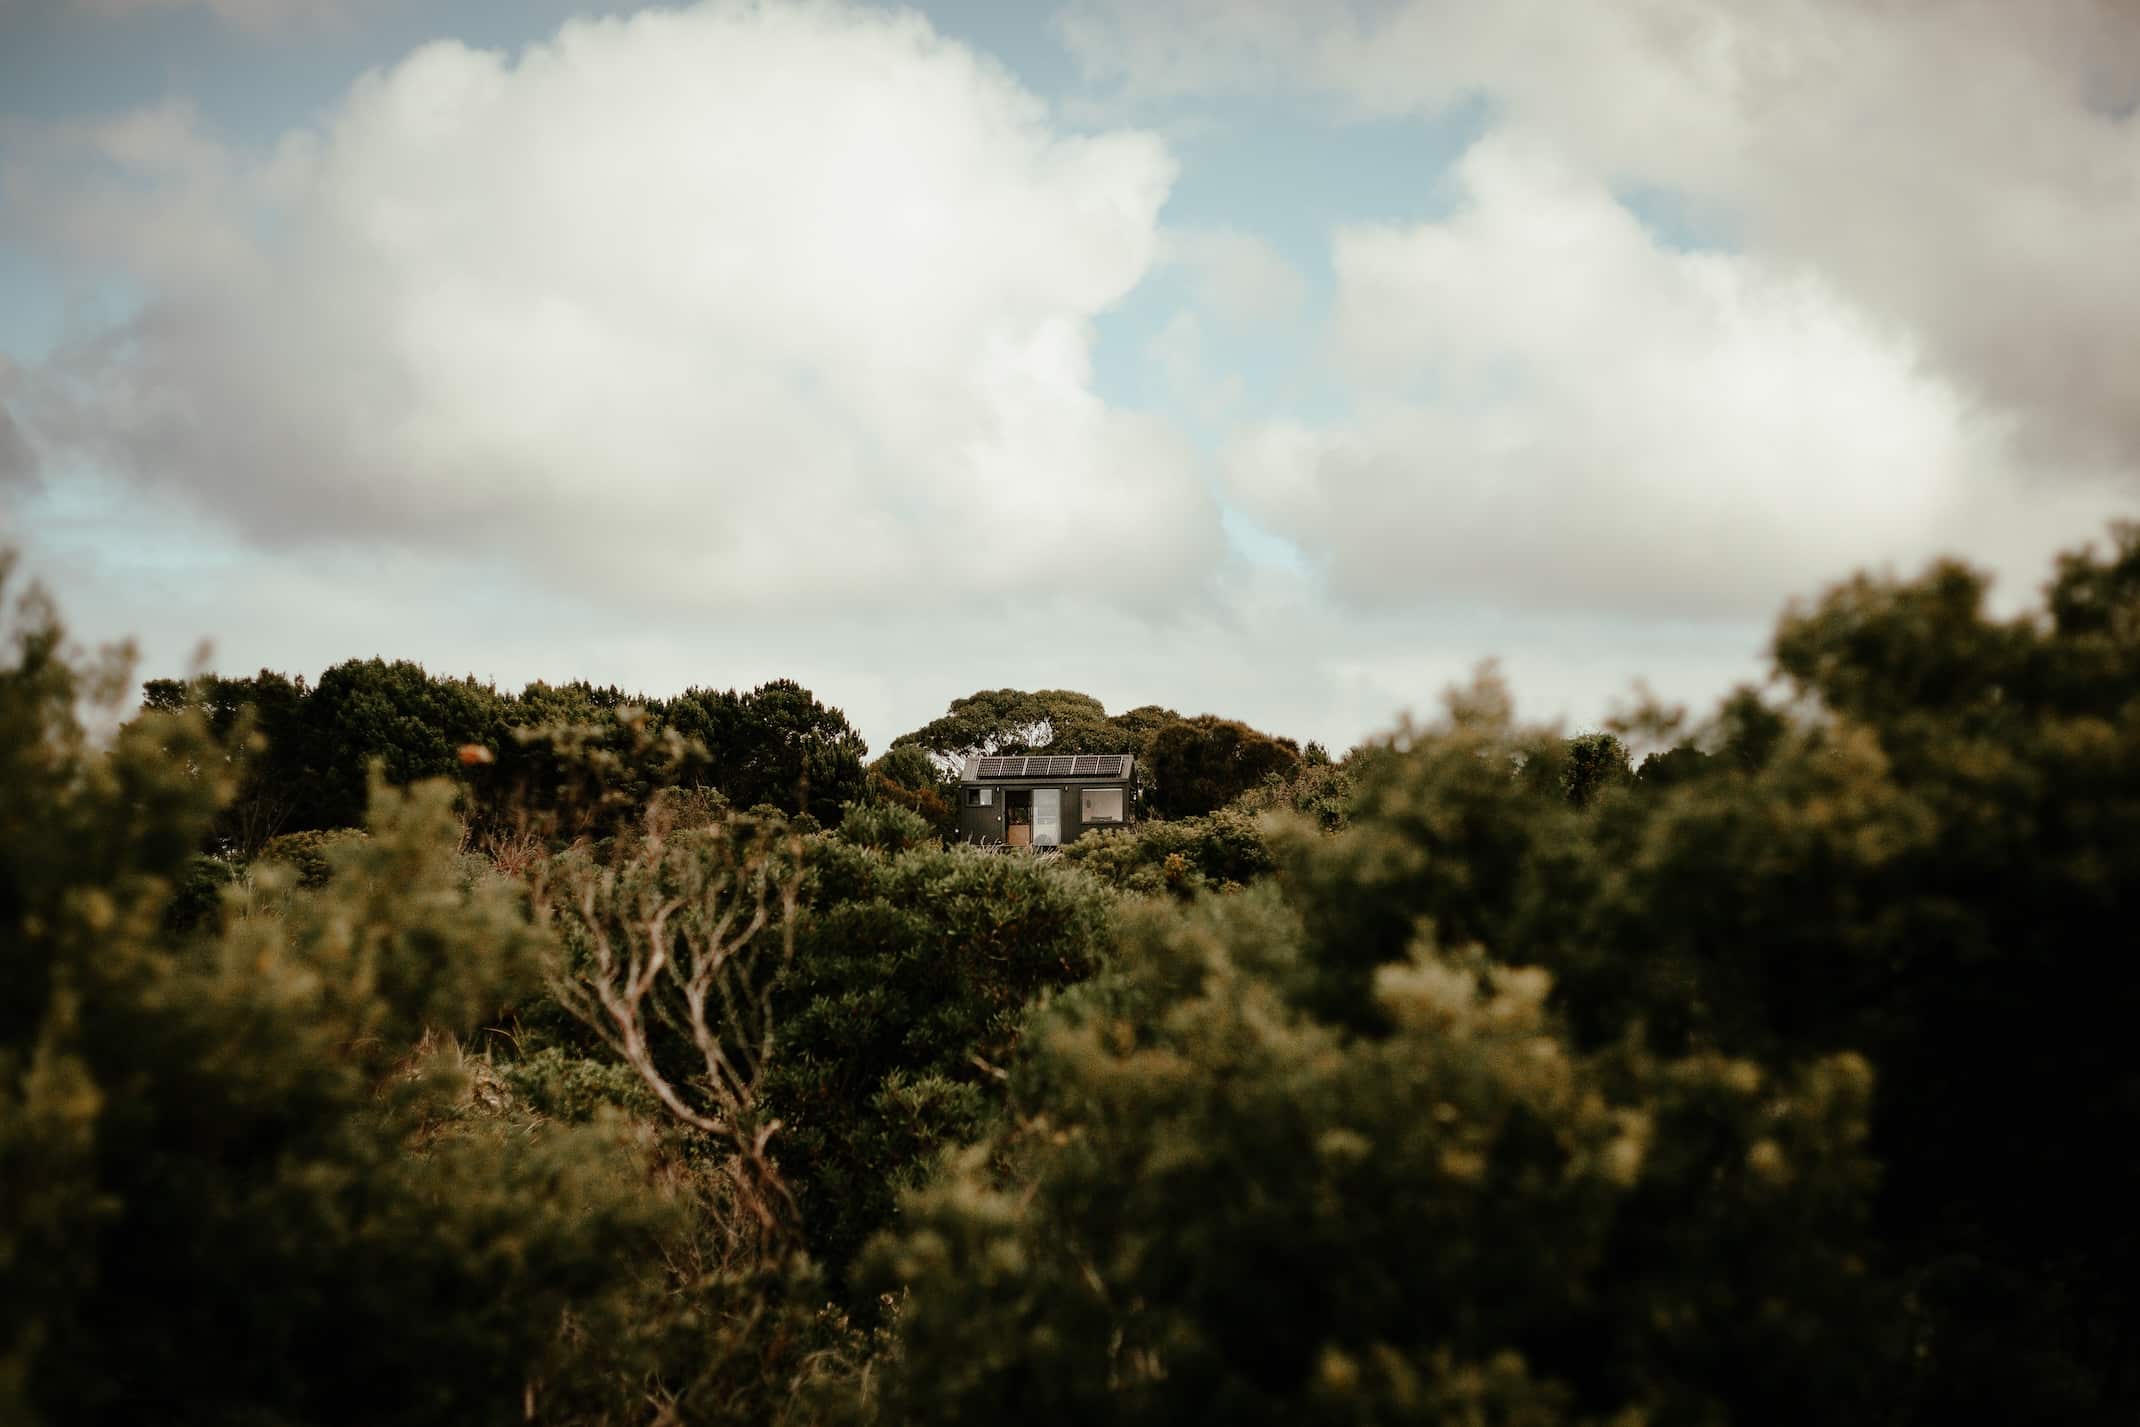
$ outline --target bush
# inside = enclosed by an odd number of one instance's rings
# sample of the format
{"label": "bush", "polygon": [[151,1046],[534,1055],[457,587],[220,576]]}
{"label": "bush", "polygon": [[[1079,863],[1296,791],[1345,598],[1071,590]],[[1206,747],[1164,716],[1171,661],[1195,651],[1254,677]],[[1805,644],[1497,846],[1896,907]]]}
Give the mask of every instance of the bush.
{"label": "bush", "polygon": [[376,798],[372,834],[323,853],[341,872],[289,897],[274,917],[236,907],[227,924],[181,940],[165,929],[222,791],[190,772],[213,763],[214,739],[196,711],[139,720],[108,752],[89,747],[74,716],[86,676],[59,660],[56,627],[25,629],[0,677],[0,769],[11,792],[0,818],[0,938],[10,947],[0,1005],[0,1417],[11,1422],[459,1422],[517,1420],[533,1386],[567,1367],[566,1314],[598,1322],[628,1286],[632,1254],[661,1217],[637,1192],[631,1151],[600,1130],[512,1126],[470,1112],[472,1075],[451,1041],[524,981],[533,935],[512,889],[462,878],[449,788]]}
{"label": "bush", "polygon": [[1749,1421],[1861,1420],[1869,1373],[1885,1346],[1857,1260],[1873,1168],[1861,1150],[1871,1077],[1860,1059],[1836,1056],[1781,1077],[1718,1055],[1664,1061],[1636,1052],[1576,1053],[1552,1024],[1546,975],[1420,948],[1376,977],[1388,1031],[1363,1039],[1320,1021],[1285,994],[1304,948],[1299,921],[1267,889],[1179,914],[1154,908],[1133,921],[1119,975],[1067,993],[1036,1018],[1012,1084],[1022,1121],[949,1164],[869,1253],[866,1281],[903,1298],[880,1421],[999,1422]]}
{"label": "bush", "polygon": [[999,1070],[1014,1045],[1029,1002],[1047,990],[1082,979],[1098,964],[1110,923],[1111,903],[1102,887],[1048,858],[979,855],[965,849],[914,848],[894,853],[824,840],[810,850],[817,890],[790,974],[780,990],[781,1050],[766,1085],[766,1108],[783,1122],[773,1152],[800,1199],[810,1248],[838,1279],[866,1238],[889,1221],[897,1190],[916,1178],[939,1147],[983,1133],[1002,1104]]}
{"label": "bush", "polygon": [[263,864],[280,864],[290,868],[299,887],[312,891],[325,886],[333,870],[332,850],[366,834],[356,828],[306,831],[280,835],[270,839],[263,845],[255,862]]}
{"label": "bush", "polygon": [[907,808],[893,804],[850,804],[845,810],[838,832],[840,838],[851,845],[896,854],[937,841],[936,831],[924,816]]}
{"label": "bush", "polygon": [[1204,817],[1147,821],[1127,828],[1103,830],[1088,834],[1062,849],[1063,859],[1122,890],[1141,894],[1189,897],[1200,891],[1235,888],[1271,871],[1275,865],[1255,813],[1232,806]]}

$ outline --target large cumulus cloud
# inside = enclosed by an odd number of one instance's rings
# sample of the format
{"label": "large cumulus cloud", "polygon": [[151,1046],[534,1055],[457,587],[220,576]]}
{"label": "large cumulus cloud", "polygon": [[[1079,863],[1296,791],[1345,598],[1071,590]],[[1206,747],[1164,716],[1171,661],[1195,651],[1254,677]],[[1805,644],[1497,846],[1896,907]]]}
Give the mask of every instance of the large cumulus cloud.
{"label": "large cumulus cloud", "polygon": [[1724,227],[1745,250],[1817,269],[1840,299],[1906,331],[1966,396],[2012,412],[2031,451],[2082,467],[2140,465],[2140,229],[2140,7],[2093,0],[1885,0],[1806,0],[1515,0],[1486,6],[1454,0],[1072,0],[1060,28],[1094,75],[1141,93],[1315,91],[1370,114],[1432,112],[1484,98],[1496,125],[1541,136],[1580,170],[1613,184],[1660,187]]}
{"label": "large cumulus cloud", "polygon": [[69,160],[13,174],[50,239],[121,261],[147,291],[137,319],[79,341],[33,372],[17,412],[46,448],[185,493],[261,547],[346,539],[483,551],[580,593],[683,609],[924,604],[1014,596],[1065,511],[1076,517],[1081,588],[1147,610],[1194,598],[1220,545],[1215,510],[1185,448],[1160,422],[1107,407],[1089,385],[1090,323],[1146,272],[1173,166],[1160,143],[1140,133],[1066,134],[1011,76],[908,16],[844,8],[719,5],[571,25],[515,58],[441,41],[361,80],[320,124],[252,157],[221,149],[173,109],[47,138]]}
{"label": "large cumulus cloud", "polygon": [[1934,549],[1958,549],[2034,578],[2050,548],[2093,532],[2106,499],[2099,487],[2031,476],[2012,457],[2014,419],[1976,405],[1922,364],[1909,333],[1864,315],[1817,275],[1737,254],[1680,251],[1663,244],[1598,180],[1574,170],[1542,144],[1499,135],[1478,143],[1455,172],[1459,206],[1446,218],[1410,226],[1349,228],[1337,234],[1334,350],[1356,399],[1350,418],[1320,427],[1266,422],[1239,436],[1227,461],[1228,490],[1254,518],[1297,541],[1352,603],[1386,606],[1454,598],[1528,609],[1612,609],[1646,617],[1745,618],[1763,615],[1793,593],[1866,564],[1913,563]]}

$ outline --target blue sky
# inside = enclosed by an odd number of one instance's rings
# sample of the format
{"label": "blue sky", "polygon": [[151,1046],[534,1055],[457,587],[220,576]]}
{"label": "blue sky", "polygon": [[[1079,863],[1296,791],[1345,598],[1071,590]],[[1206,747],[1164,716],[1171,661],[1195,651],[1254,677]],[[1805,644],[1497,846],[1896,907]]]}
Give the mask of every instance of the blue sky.
{"label": "blue sky", "polygon": [[876,746],[977,686],[1082,686],[1114,706],[1157,701],[1345,744],[1420,710],[1484,658],[1502,659],[1526,713],[1587,723],[1630,698],[1634,680],[1696,704],[1750,675],[1780,602],[1863,566],[1905,569],[1950,550],[1988,564],[2024,600],[2050,556],[2130,510],[2140,399],[2125,337],[2140,300],[2125,252],[2140,200],[2106,176],[2139,171],[2140,31],[2086,4],[1960,5],[1943,16],[1637,0],[1632,5],[1154,4],[704,5],[597,28],[568,0],[28,0],[0,12],[0,408],[38,469],[0,487],[0,526],[91,639],[137,636],[150,674],[172,671],[210,639],[218,665],[307,671],[374,652],[515,682],[584,676],[657,690],[794,675],[850,709]]}

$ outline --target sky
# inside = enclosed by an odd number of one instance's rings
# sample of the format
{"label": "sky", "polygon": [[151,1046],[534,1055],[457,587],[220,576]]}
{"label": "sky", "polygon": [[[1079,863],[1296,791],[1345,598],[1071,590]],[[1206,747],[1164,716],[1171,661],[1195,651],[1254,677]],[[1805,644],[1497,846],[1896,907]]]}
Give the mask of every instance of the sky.
{"label": "sky", "polygon": [[1778,612],[1860,569],[1908,575],[1949,554],[1993,572],[2002,609],[2032,601],[2052,560],[2140,507],[2140,7],[2099,0],[1503,0],[1069,0],[1065,3],[587,5],[564,0],[0,0],[0,532],[86,644],[134,638],[144,675],[320,669],[373,654],[517,686],[579,677],[657,694],[794,677],[846,712],[877,750],[976,688],[1078,688],[1116,710],[1153,702],[1345,747],[1418,713],[1496,658],[1525,716],[1587,727],[1646,693],[1699,710],[1736,682],[1759,679]]}

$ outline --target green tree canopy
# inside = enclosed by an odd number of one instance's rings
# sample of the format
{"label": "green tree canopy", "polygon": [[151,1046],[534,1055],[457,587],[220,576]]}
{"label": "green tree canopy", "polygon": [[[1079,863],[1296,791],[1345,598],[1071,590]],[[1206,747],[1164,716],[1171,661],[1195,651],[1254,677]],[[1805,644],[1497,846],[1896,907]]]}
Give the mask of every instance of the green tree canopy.
{"label": "green tree canopy", "polygon": [[917,746],[947,765],[972,755],[1016,755],[1047,749],[1069,752],[1119,751],[1110,744],[1106,749],[1072,747],[1074,743],[1094,737],[1112,739],[1103,705],[1088,695],[1065,690],[1028,691],[1003,689],[981,691],[952,701],[945,715],[893,741],[895,745]]}
{"label": "green tree canopy", "polygon": [[1837,1055],[1780,1075],[1715,1053],[1663,1060],[1628,1047],[1585,1056],[1554,1025],[1545,973],[1440,953],[1425,939],[1374,980],[1385,1030],[1364,1038],[1323,1022],[1289,997],[1305,947],[1298,918],[1273,895],[1253,893],[1134,923],[1117,976],[1064,994],[1031,1030],[1011,1088],[1022,1119],[906,1201],[899,1232],[880,1241],[868,1262],[880,1286],[907,1288],[881,1420],[955,1423],[1656,1422],[1856,1420],[1885,1345],[1857,1256],[1873,1168],[1862,1149],[1870,1076],[1861,1059]]}
{"label": "green tree canopy", "polygon": [[1299,764],[1298,748],[1289,740],[1273,737],[1238,721],[1205,715],[1175,722],[1159,730],[1152,739],[1148,761],[1158,807],[1169,818],[1209,813],[1272,776],[1285,776]]}
{"label": "green tree canopy", "polygon": [[73,667],[48,612],[33,603],[12,630],[0,678],[0,1008],[0,1419],[26,1423],[180,1422],[451,1423],[518,1421],[549,1376],[567,1371],[566,1315],[604,1325],[634,1276],[630,1257],[663,1213],[629,1149],[602,1130],[511,1124],[471,1113],[470,1080],[451,1042],[527,982],[535,939],[517,894],[461,865],[449,787],[379,797],[371,835],[339,843],[329,884],[311,894],[261,871],[242,900],[191,937],[167,931],[166,903],[234,779],[198,775],[219,766],[220,744],[197,707],[135,720],[108,750],[89,745],[76,714],[85,698],[111,707],[125,689],[123,666]]}
{"label": "green tree canopy", "polygon": [[474,679],[435,678],[416,663],[373,659],[347,661],[327,669],[303,702],[303,739],[310,764],[310,792],[298,827],[358,826],[364,819],[370,773],[375,759],[388,782],[399,787],[420,779],[453,775],[460,767],[459,749],[465,745],[494,743],[505,720],[509,697]]}
{"label": "green tree canopy", "polygon": [[838,822],[840,806],[864,794],[866,744],[839,709],[822,704],[810,691],[794,681],[781,678],[742,693],[694,687],[673,699],[651,701],[650,707],[669,729],[703,744],[710,756],[710,780],[739,809],[767,803],[789,813],[808,812],[827,825]]}
{"label": "green tree canopy", "polygon": [[1110,717],[1097,699],[1071,690],[985,690],[953,701],[945,715],[893,741],[895,746],[919,747],[948,770],[971,755],[1016,755],[1045,751],[1057,753],[1129,753],[1140,758],[1146,753],[1153,732],[1179,716],[1150,704]]}

